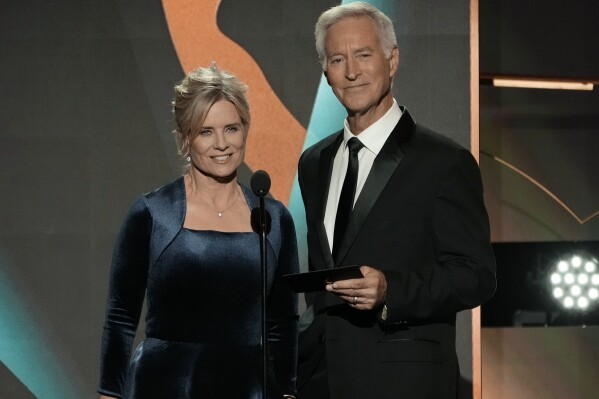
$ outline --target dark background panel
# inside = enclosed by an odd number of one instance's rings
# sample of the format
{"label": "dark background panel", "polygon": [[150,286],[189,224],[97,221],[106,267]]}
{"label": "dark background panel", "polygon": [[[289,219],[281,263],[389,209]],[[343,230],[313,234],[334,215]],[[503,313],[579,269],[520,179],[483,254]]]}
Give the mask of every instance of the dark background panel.
{"label": "dark background panel", "polygon": [[[498,292],[491,302],[483,307],[483,322],[492,326],[491,313],[513,314],[515,306],[526,307],[528,302],[538,300],[538,292],[525,285],[524,276],[535,274],[538,267],[538,257],[599,239],[599,217],[590,217],[599,211],[599,180],[597,172],[596,152],[599,147],[599,90],[581,91],[498,88],[484,85],[480,89],[480,114],[481,168],[486,189],[486,201],[490,216],[493,236],[498,257]],[[504,0],[480,3],[480,69],[488,73],[583,78],[599,76],[599,28],[595,22],[599,12],[599,3],[591,1],[576,1],[565,7],[553,0],[542,3]],[[497,157],[520,171],[514,171],[492,158]],[[595,245],[590,251],[599,255]],[[509,322],[502,315],[501,324]]]}
{"label": "dark background panel", "polygon": [[[95,2],[61,1],[52,3],[30,0],[22,2],[2,2],[0,13],[0,67],[3,77],[0,89],[4,100],[0,112],[0,179],[3,189],[0,211],[0,239],[2,275],[15,283],[11,292],[3,291],[1,300],[21,305],[13,311],[26,311],[27,329],[15,330],[18,335],[12,347],[24,348],[21,361],[30,371],[57,383],[43,386],[32,377],[21,381],[11,373],[4,373],[0,386],[15,397],[25,397],[24,385],[36,396],[49,398],[94,397],[98,376],[100,336],[106,298],[108,271],[113,244],[123,216],[136,196],[173,178],[179,171],[171,131],[169,102],[173,83],[182,76],[165,24],[145,24],[139,21],[161,21],[163,17],[160,3],[128,2],[123,11],[115,1]],[[26,345],[47,354],[32,362]],[[160,101],[155,93],[148,95],[161,82],[164,88]],[[149,66],[156,78],[148,77],[148,68],[140,68],[140,61]],[[153,64],[138,55],[144,52],[151,53]],[[5,336],[1,340],[15,339]]]}
{"label": "dark background panel", "polygon": [[0,384],[0,397],[7,398],[30,399],[35,399],[35,396],[23,385],[20,382],[8,368],[0,361],[0,380],[3,384]]}
{"label": "dark background panel", "polygon": [[[599,211],[599,183],[595,158],[599,142],[599,90],[584,91],[498,88],[484,85],[480,91],[480,130],[481,166],[487,192],[486,199],[491,220],[493,240],[497,242],[591,240],[599,239],[599,217],[584,221],[588,217]],[[599,16],[599,2],[584,0],[573,2],[564,7],[562,3],[552,0],[541,3],[504,0],[480,3],[480,67],[485,73],[599,79],[599,25],[595,22]],[[575,218],[556,201],[522,176],[493,160],[493,156],[498,157],[521,170],[554,195],[574,213]]]}
{"label": "dark background panel", "polygon": [[466,1],[451,2],[435,1],[420,2],[416,1],[400,1],[394,3],[394,22],[398,41],[400,58],[399,69],[394,82],[394,93],[398,103],[406,105],[417,122],[452,138],[468,149],[470,144],[470,3]]}
{"label": "dark background panel", "polygon": [[556,0],[540,1],[498,0],[500,1],[480,1],[480,70],[486,72],[512,74],[575,77],[598,77],[599,47],[598,28],[596,22],[599,18],[599,3],[593,0],[578,0],[565,4]]}
{"label": "dark background panel", "polygon": [[288,109],[303,126],[307,127],[311,116],[313,102],[308,100],[315,98],[322,71],[314,44],[314,25],[320,13],[341,2],[330,0],[287,1],[273,0],[251,0],[247,1],[223,0],[220,5],[217,16],[218,25],[225,34],[245,49],[257,62],[274,91]]}

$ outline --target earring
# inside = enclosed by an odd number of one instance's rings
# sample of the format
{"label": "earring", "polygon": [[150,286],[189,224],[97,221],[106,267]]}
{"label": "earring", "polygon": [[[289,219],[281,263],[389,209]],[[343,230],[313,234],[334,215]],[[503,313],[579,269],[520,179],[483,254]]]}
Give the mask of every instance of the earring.
{"label": "earring", "polygon": [[186,162],[189,163],[190,163],[191,159],[189,155],[186,157]]}

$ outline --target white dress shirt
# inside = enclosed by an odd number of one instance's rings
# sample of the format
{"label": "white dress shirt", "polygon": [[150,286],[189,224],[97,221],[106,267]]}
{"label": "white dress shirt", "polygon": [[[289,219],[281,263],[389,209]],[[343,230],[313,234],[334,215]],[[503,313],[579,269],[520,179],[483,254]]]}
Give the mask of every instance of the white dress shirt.
{"label": "white dress shirt", "polygon": [[356,191],[354,199],[354,204],[359,196],[377,155],[402,116],[402,112],[394,98],[392,107],[377,121],[356,136],[350,131],[347,119],[344,122],[343,142],[340,146],[336,154],[334,159],[330,184],[324,219],[325,228],[327,233],[330,248],[332,249],[336,214],[340,195],[347,170],[349,152],[347,144],[350,138],[357,137],[365,145],[358,154],[359,166]]}

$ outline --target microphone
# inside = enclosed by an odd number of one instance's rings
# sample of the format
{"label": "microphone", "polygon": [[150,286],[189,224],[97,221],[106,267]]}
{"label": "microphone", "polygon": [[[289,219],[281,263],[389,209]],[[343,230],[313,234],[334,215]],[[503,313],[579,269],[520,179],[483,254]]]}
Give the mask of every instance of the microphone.
{"label": "microphone", "polygon": [[262,170],[258,170],[252,175],[250,183],[252,191],[259,197],[263,197],[267,195],[270,189],[271,181],[270,177],[266,171]]}

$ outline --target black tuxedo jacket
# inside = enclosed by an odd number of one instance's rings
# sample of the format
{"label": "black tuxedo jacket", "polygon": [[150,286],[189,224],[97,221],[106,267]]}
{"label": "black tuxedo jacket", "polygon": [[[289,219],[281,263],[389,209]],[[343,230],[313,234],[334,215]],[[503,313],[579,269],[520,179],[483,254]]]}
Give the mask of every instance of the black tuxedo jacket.
{"label": "black tuxedo jacket", "polygon": [[326,138],[305,151],[299,161],[299,181],[306,211],[310,270],[315,270],[355,264],[371,266],[384,272],[387,282],[387,321],[380,320],[380,309],[373,311],[354,310],[331,293],[321,292],[307,298],[308,312],[314,315],[312,323],[300,336],[300,357],[298,385],[303,384],[313,372],[321,356],[326,355],[331,398],[455,398],[459,373],[455,348],[455,312],[478,306],[491,297],[495,289],[495,262],[490,243],[488,217],[484,206],[482,184],[477,163],[470,153],[451,140],[416,124],[406,109],[402,107],[403,115],[378,155],[356,203],[336,260],[332,257],[323,221],[334,157],[343,137],[342,131]]}

